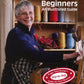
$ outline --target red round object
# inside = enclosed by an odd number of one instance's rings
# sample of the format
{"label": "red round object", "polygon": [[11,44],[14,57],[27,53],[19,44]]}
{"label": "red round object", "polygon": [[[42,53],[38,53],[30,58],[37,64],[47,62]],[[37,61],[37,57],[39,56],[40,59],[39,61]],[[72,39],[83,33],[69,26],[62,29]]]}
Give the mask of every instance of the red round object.
{"label": "red round object", "polygon": [[43,82],[45,82],[47,84],[64,84],[69,82],[74,79],[76,75],[75,71],[69,68],[62,67],[64,68],[58,68],[52,69],[48,71],[42,76]]}

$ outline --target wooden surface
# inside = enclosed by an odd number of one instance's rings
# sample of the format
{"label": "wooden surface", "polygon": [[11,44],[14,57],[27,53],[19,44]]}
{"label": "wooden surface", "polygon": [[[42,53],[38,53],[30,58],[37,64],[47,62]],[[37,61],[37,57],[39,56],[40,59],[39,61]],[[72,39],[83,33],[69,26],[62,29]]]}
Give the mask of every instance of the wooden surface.
{"label": "wooden surface", "polygon": [[80,84],[81,74],[82,70],[83,60],[79,60],[78,70],[77,75],[76,84]]}
{"label": "wooden surface", "polygon": [[84,40],[84,26],[79,26],[78,29],[78,37],[82,40]]}
{"label": "wooden surface", "polygon": [[[74,22],[34,22],[34,24],[60,24],[63,25],[61,24],[66,25],[76,25],[76,23]],[[16,19],[14,23],[17,23],[17,21]]]}
{"label": "wooden surface", "polygon": [[82,27],[81,28],[81,39],[84,40],[84,26]]}
{"label": "wooden surface", "polygon": [[[77,23],[73,22],[34,22],[34,24],[60,24],[71,25],[75,25]],[[17,23],[16,19],[15,22],[16,23]]]}
{"label": "wooden surface", "polygon": [[78,6],[78,21],[84,21],[84,0],[78,0],[79,5]]}
{"label": "wooden surface", "polygon": [[75,49],[44,49],[44,51],[75,51]]}
{"label": "wooden surface", "polygon": [[35,84],[42,84],[41,71],[41,69],[37,69],[31,73],[30,76],[30,83]]}
{"label": "wooden surface", "polygon": [[82,78],[81,83],[82,84],[84,84],[84,78]]}

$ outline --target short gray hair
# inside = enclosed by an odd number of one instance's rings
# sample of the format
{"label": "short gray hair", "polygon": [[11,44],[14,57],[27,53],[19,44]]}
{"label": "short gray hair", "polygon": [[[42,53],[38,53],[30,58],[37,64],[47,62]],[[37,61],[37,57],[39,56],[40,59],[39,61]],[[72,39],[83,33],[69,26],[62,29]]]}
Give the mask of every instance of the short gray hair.
{"label": "short gray hair", "polygon": [[23,0],[21,1],[16,5],[15,10],[15,14],[17,17],[20,10],[21,10],[26,6],[30,7],[28,6],[31,6],[34,10],[34,7],[31,2],[30,2],[26,0]]}

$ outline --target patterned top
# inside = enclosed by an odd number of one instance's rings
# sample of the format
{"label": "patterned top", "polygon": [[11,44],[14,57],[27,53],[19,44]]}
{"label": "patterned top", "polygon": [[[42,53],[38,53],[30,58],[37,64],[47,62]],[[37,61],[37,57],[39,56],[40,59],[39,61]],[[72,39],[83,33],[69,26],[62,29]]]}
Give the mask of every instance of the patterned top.
{"label": "patterned top", "polygon": [[20,84],[30,84],[30,73],[32,73],[32,71],[36,69],[38,67],[39,63],[37,63],[37,64],[32,62],[32,64],[30,60],[29,62],[27,59],[22,58],[20,59],[13,64],[12,63],[12,68],[15,75],[19,83]]}

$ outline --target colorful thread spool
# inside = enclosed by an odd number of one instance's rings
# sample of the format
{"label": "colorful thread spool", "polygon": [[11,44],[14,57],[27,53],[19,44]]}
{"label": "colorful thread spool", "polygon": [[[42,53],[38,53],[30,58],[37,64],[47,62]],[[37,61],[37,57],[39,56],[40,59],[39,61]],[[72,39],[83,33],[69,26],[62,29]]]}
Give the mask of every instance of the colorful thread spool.
{"label": "colorful thread spool", "polygon": [[49,12],[49,21],[52,22],[57,22],[58,20],[58,10],[56,8],[55,10],[52,8],[51,10],[53,9],[53,11],[51,11]]}
{"label": "colorful thread spool", "polygon": [[37,5],[35,6],[34,7],[35,19],[36,22],[40,22],[41,20],[41,7]]}
{"label": "colorful thread spool", "polygon": [[53,41],[55,41],[58,46],[58,33],[53,33],[52,36]]}
{"label": "colorful thread spool", "polygon": [[75,22],[75,11],[66,11],[65,14],[66,18],[65,16],[65,22],[68,22],[66,23],[71,22]]}
{"label": "colorful thread spool", "polygon": [[60,49],[64,49],[66,45],[65,38],[65,33],[63,32],[59,32],[59,39],[58,37],[59,47]]}
{"label": "colorful thread spool", "polygon": [[59,22],[65,22],[65,12],[63,11],[59,11]]}
{"label": "colorful thread spool", "polygon": [[66,46],[69,50],[70,49],[74,48],[75,44],[75,41],[72,36],[72,33],[68,33],[67,36],[67,42]]}
{"label": "colorful thread spool", "polygon": [[58,33],[53,33],[52,36],[53,41],[54,40],[58,40]]}
{"label": "colorful thread spool", "polygon": [[46,7],[44,11],[43,9],[43,22],[48,22],[48,11]]}

